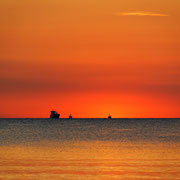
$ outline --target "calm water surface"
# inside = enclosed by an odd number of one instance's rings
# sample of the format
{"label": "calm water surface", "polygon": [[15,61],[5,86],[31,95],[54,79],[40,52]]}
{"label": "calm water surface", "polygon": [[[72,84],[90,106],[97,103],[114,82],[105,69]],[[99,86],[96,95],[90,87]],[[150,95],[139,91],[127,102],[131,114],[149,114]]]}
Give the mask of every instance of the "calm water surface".
{"label": "calm water surface", "polygon": [[63,119],[56,120],[50,119],[0,119],[0,180],[8,179],[17,180],[31,180],[76,179],[80,180],[89,179],[143,179],[152,180],[156,179],[160,180],[173,179],[173,180],[180,179],[180,119],[92,119],[71,119],[73,120]]}

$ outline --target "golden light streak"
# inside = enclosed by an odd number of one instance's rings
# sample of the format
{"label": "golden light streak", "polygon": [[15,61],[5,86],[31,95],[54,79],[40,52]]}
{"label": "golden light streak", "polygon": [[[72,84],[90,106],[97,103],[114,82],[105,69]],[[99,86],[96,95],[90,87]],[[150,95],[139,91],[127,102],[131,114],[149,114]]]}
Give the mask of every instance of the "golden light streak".
{"label": "golden light streak", "polygon": [[140,12],[136,11],[138,12],[131,12],[117,13],[114,15],[119,16],[147,16],[162,17],[166,17],[170,15],[166,14],[157,13],[149,12]]}

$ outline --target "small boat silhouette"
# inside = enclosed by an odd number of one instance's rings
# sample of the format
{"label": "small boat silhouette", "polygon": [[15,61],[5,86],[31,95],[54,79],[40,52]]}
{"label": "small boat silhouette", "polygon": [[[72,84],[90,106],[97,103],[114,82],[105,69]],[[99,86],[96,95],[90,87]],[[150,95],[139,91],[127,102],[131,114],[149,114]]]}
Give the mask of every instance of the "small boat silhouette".
{"label": "small boat silhouette", "polygon": [[108,119],[111,119],[112,118],[110,114],[109,113]]}
{"label": "small boat silhouette", "polygon": [[69,118],[70,119],[72,119],[72,115],[70,113]]}

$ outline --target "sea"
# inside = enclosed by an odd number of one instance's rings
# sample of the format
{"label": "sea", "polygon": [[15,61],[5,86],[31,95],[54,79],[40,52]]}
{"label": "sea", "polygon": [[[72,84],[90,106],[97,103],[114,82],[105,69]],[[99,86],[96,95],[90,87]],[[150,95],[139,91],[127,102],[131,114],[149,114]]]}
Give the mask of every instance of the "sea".
{"label": "sea", "polygon": [[118,179],[127,180],[180,180],[180,119],[100,119],[95,118],[83,119],[78,118],[74,119],[45,119],[27,118],[25,119],[18,118],[14,119],[0,119],[0,180],[120,180]]}

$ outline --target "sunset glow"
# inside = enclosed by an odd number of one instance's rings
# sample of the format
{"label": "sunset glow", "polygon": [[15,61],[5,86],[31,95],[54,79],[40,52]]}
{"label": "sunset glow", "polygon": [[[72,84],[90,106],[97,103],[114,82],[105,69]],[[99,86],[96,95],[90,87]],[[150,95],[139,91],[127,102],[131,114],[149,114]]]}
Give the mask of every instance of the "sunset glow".
{"label": "sunset glow", "polygon": [[67,117],[70,113],[75,117],[107,117],[109,113],[114,117],[124,117],[128,118],[139,117],[156,117],[171,118],[180,117],[180,53],[179,49],[180,45],[180,13],[179,9],[180,5],[180,1],[176,0],[150,0],[146,1],[140,0],[113,0],[109,1],[91,0],[34,0],[28,1],[0,0],[0,58],[0,117],[49,117],[49,111],[53,109],[57,110],[61,115],[61,117]]}

